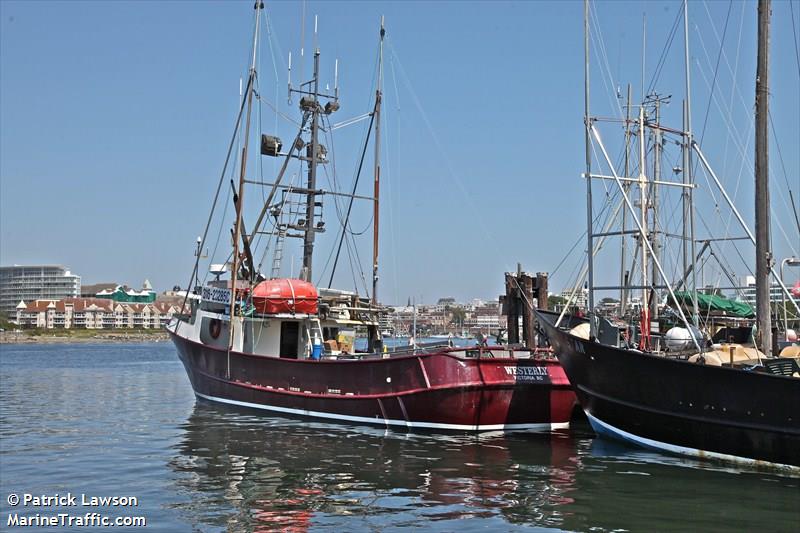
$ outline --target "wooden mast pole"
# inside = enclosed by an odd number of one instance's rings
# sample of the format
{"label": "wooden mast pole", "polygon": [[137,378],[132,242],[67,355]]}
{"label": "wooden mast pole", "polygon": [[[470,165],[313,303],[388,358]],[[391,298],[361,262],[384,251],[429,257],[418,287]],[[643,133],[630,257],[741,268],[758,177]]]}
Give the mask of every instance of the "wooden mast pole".
{"label": "wooden mast pole", "polygon": [[[384,18],[381,17],[378,74],[374,115],[375,128],[374,175],[374,198],[373,221],[373,261],[372,284],[372,306],[377,308],[378,302],[378,292],[379,224],[380,186],[380,138],[381,122],[380,117],[382,97],[383,55],[383,46],[385,34]],[[378,337],[378,325],[369,327],[369,350],[376,350]]]}
{"label": "wooden mast pole", "polygon": [[770,309],[770,273],[773,260],[770,245],[770,210],[768,174],[768,103],[769,93],[768,84],[769,62],[769,26],[771,10],[770,0],[758,0],[758,47],[755,95],[755,220],[756,254],[756,310],[759,338],[759,347],[769,357],[772,351],[772,337]]}
{"label": "wooden mast pole", "polygon": [[252,99],[254,88],[253,82],[256,74],[256,66],[257,50],[260,20],[260,11],[265,6],[261,0],[257,0],[255,4],[256,18],[253,45],[253,53],[249,76],[247,100],[247,113],[243,147],[241,159],[238,198],[236,204],[236,219],[233,240],[233,261],[231,277],[230,312],[230,320],[228,350],[227,377],[230,378],[230,352],[233,348],[234,338],[234,320],[236,313],[236,290],[238,271],[240,267],[239,250],[239,244],[242,228],[242,216],[247,156],[249,141],[249,133],[251,117]]}

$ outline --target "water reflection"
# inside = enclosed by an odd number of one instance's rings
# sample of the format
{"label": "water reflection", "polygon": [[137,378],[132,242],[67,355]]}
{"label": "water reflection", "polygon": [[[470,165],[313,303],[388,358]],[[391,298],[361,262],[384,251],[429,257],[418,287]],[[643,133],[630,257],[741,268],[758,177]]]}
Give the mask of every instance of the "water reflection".
{"label": "water reflection", "polygon": [[568,433],[492,435],[478,437],[466,435],[422,435],[259,416],[200,403],[183,426],[185,433],[171,466],[178,474],[177,485],[195,496],[181,509],[192,523],[256,531],[276,528],[302,531],[313,525],[334,525],[357,519],[375,527],[390,515],[392,525],[419,525],[433,521],[447,522],[469,517],[496,518],[508,524],[557,525],[560,521],[558,506],[571,502],[577,461],[576,442]]}
{"label": "water reflection", "polygon": [[718,529],[726,524],[747,529],[793,530],[800,519],[798,479],[664,456],[593,439],[588,428],[579,424],[570,431],[550,434],[521,433],[505,435],[423,435],[268,417],[199,402],[182,428],[184,432],[170,466],[176,472],[175,483],[189,503],[173,504],[183,519],[199,530],[258,531],[274,530],[303,531],[313,528],[368,529],[421,526],[441,530],[463,529],[463,518],[479,519],[471,525],[509,530],[534,526],[579,531]]}

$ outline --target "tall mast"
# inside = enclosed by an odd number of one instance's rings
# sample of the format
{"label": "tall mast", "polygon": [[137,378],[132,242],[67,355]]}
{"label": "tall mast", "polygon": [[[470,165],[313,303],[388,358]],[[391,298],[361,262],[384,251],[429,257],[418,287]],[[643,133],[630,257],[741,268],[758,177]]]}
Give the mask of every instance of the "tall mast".
{"label": "tall mast", "polygon": [[592,196],[590,123],[589,108],[589,94],[590,81],[589,63],[590,59],[589,52],[589,0],[584,0],[584,41],[585,63],[584,69],[585,79],[585,154],[587,198],[587,250],[588,268],[587,275],[588,287],[587,314],[590,318],[590,338],[594,338],[596,334],[595,321],[590,314],[594,309],[594,281],[593,258],[594,245],[593,243]]}
{"label": "tall mast", "polygon": [[373,276],[372,299],[373,305],[378,303],[377,293],[378,281],[379,234],[380,174],[381,169],[380,164],[380,141],[381,121],[380,119],[382,96],[383,56],[383,43],[385,35],[384,18],[381,17],[378,75],[374,113],[375,125],[374,184],[374,202],[373,225]]}
{"label": "tall mast", "polygon": [[[264,6],[263,2],[257,0],[255,4],[255,28],[254,33],[252,61],[249,74],[247,101],[247,113],[240,167],[240,175],[238,191],[238,198],[236,202],[236,219],[233,240],[233,265],[231,277],[231,288],[230,307],[231,323],[229,341],[229,348],[233,349],[234,320],[236,309],[236,289],[238,273],[241,263],[239,255],[239,242],[242,230],[242,216],[246,168],[252,105],[252,98],[254,90],[254,82],[256,75],[256,64],[260,19],[260,11]],[[228,360],[228,374],[230,369]]]}
{"label": "tall mast", "polygon": [[755,206],[756,268],[756,311],[760,341],[760,348],[768,357],[771,353],[772,341],[770,306],[770,272],[773,260],[770,248],[770,212],[768,170],[768,102],[769,44],[770,0],[758,0],[758,48],[755,96]]}
{"label": "tall mast", "polygon": [[639,174],[638,179],[640,194],[640,209],[641,231],[639,238],[639,242],[641,254],[641,304],[643,310],[648,304],[647,297],[648,293],[647,284],[648,255],[647,208],[647,185],[645,153],[645,135],[644,116],[645,112],[643,104],[639,110]]}
{"label": "tall mast", "polygon": [[308,190],[306,200],[304,241],[303,254],[303,267],[299,278],[312,283],[312,263],[314,243],[316,233],[315,222],[315,198],[317,169],[319,146],[318,139],[320,106],[319,105],[319,61],[320,53],[319,49],[315,47],[314,56],[314,71],[312,83],[313,89],[312,95],[313,104],[311,127],[311,135],[310,154],[308,154]]}
{"label": "tall mast", "polygon": [[[655,122],[657,127],[653,131],[654,135],[653,158],[653,181],[651,195],[651,213],[652,219],[651,242],[654,259],[659,259],[658,218],[658,183],[661,179],[662,132],[660,128],[661,112],[660,108],[661,104],[661,97],[654,95],[655,105]],[[658,318],[658,299],[652,296],[650,308],[650,318],[654,320]],[[658,270],[656,261],[652,261],[651,278],[651,282],[655,292],[655,287],[658,283]]]}
{"label": "tall mast", "polygon": [[[688,13],[688,0],[684,0],[684,32],[685,102],[685,143],[686,147],[684,157],[684,183],[689,184],[693,183],[692,151],[693,141],[691,118],[691,94],[690,71],[689,36]],[[694,226],[693,191],[691,187],[684,187],[684,196],[683,238],[684,246],[684,273],[687,272],[688,262],[694,262],[696,255]],[[692,315],[694,327],[698,327],[699,322],[696,274],[698,268],[693,268],[691,274],[692,278],[691,289],[693,311]],[[686,247],[687,237],[690,245],[690,254],[687,258]],[[684,287],[689,287],[688,283],[684,282]]]}
{"label": "tall mast", "polygon": [[[378,287],[379,227],[380,183],[380,134],[381,122],[380,118],[382,95],[383,57],[383,44],[385,35],[384,18],[381,16],[378,74],[374,113],[375,132],[374,155],[374,186],[373,219],[373,262],[372,285],[372,306],[378,306],[378,297],[377,293]],[[378,342],[379,336],[378,325],[369,326],[368,337],[370,351],[378,349]]]}
{"label": "tall mast", "polygon": [[[622,225],[620,281],[620,316],[624,315],[626,310],[627,290],[626,261],[627,233],[627,210],[622,208]],[[624,177],[630,178],[630,140],[631,136],[630,121],[630,115],[632,95],[632,87],[630,83],[627,86],[627,96],[625,128]],[[630,189],[627,185],[625,189]]]}
{"label": "tall mast", "polygon": [[691,147],[688,141],[688,112],[687,101],[683,99],[682,106],[682,118],[683,140],[681,149],[682,151],[682,175],[684,187],[681,192],[682,200],[682,268],[683,277],[682,282],[683,290],[687,291],[690,287],[687,280],[689,264],[688,232],[689,204],[689,191],[687,186],[689,183],[689,155],[691,151]]}

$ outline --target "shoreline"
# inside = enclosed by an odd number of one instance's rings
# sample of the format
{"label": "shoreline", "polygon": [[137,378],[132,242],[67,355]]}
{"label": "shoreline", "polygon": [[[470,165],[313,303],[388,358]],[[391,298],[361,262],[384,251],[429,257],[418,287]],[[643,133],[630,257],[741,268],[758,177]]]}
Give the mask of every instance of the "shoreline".
{"label": "shoreline", "polygon": [[133,343],[164,342],[169,340],[169,336],[167,332],[147,333],[120,333],[100,332],[96,335],[75,337],[55,334],[51,335],[28,335],[23,332],[18,333],[12,332],[2,332],[0,335],[0,345],[11,344],[77,344],[100,343]]}

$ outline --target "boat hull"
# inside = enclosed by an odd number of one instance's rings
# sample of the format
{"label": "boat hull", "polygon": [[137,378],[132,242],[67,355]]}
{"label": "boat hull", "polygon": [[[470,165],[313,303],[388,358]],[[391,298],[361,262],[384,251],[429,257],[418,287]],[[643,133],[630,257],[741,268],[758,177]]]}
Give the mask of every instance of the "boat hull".
{"label": "boat hull", "polygon": [[576,399],[561,367],[555,360],[543,360],[481,357],[467,359],[456,357],[453,350],[425,354],[354,360],[295,360],[224,351],[195,342],[170,332],[197,397],[211,401],[289,415],[296,415],[350,423],[362,423],[418,429],[467,431],[518,430],[547,430],[567,427]]}
{"label": "boat hull", "polygon": [[766,373],[691,363],[603,345],[571,335],[553,326],[557,314],[538,312],[539,318],[590,422],[598,434],[666,452],[756,464],[765,464],[800,470],[800,379]]}

